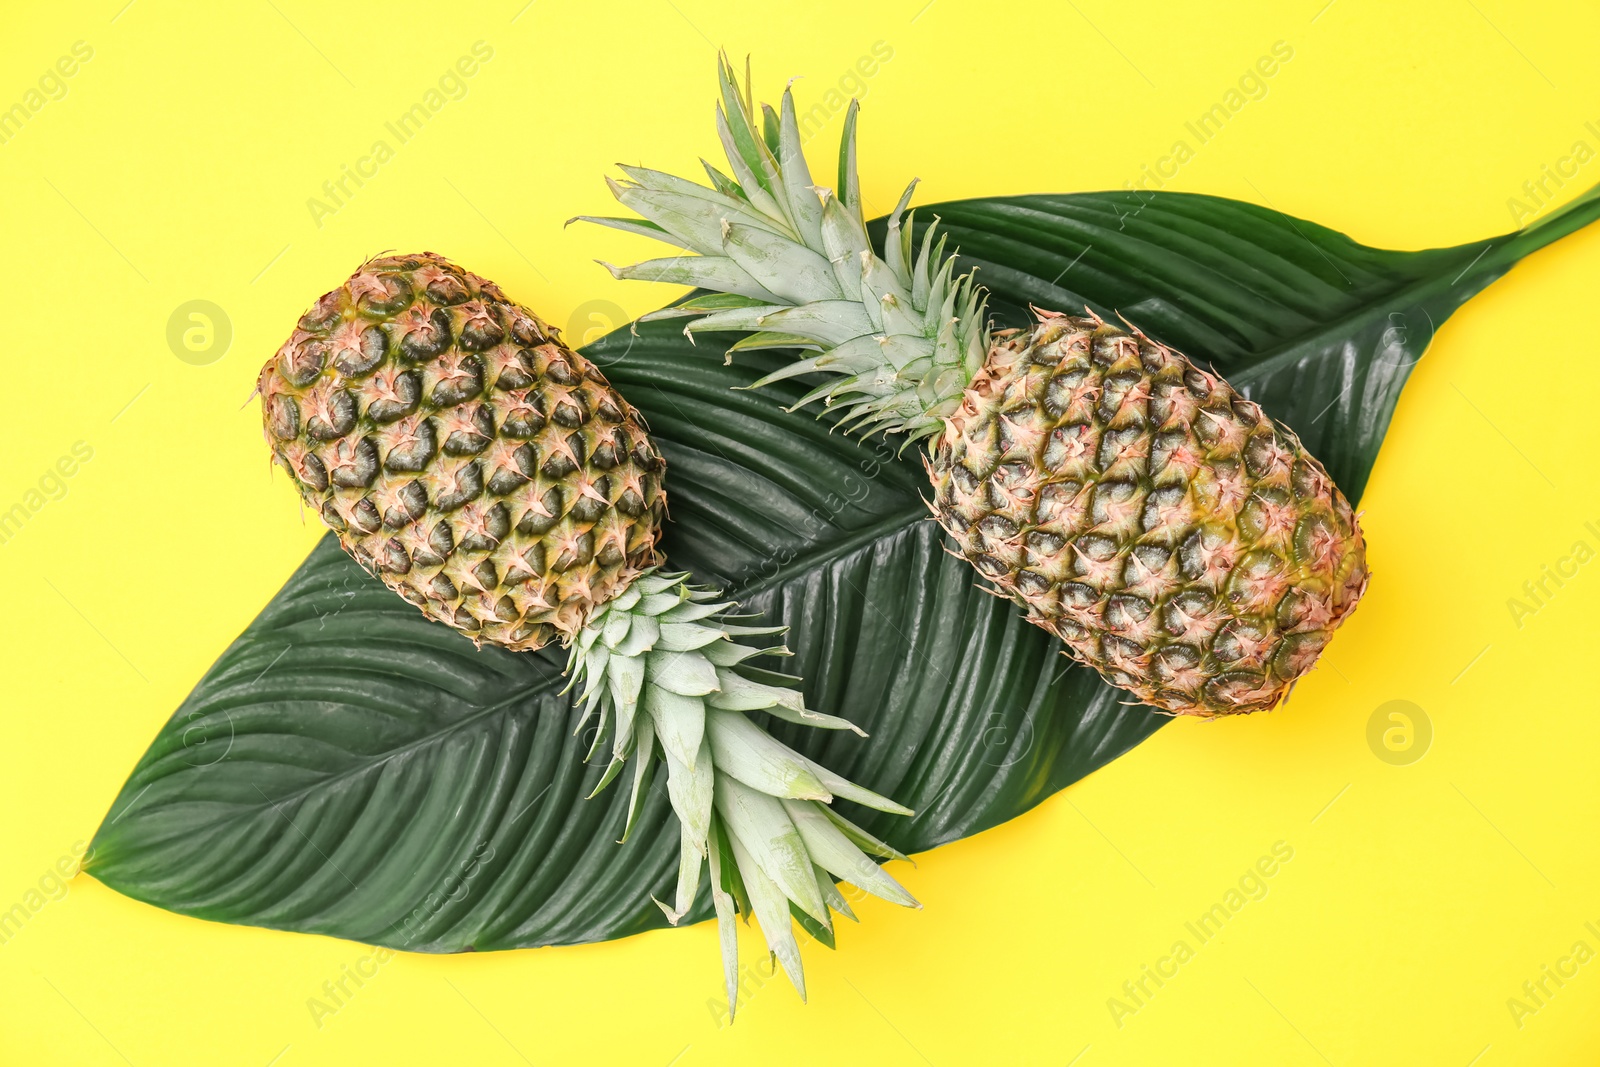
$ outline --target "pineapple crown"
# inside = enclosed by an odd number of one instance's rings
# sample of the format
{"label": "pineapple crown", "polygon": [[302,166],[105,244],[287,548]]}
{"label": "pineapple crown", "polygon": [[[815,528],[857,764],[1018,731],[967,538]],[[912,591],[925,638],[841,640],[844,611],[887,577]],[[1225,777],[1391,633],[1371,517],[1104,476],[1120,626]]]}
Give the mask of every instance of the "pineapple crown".
{"label": "pineapple crown", "polygon": [[958,276],[935,220],[915,249],[907,209],[917,181],[912,180],[890,215],[883,256],[876,255],[866,233],[857,169],[855,133],[859,104],[853,99],[847,111],[839,159],[837,193],[814,184],[804,157],[791,90],[785,89],[779,110],[761,104],[762,128],[756,126],[748,63],[743,94],[725,54],[719,58],[717,127],[732,177],[702,160],[710,186],[644,168],[621,166],[628,181],[606,180],[615,198],[643,218],[581,216],[577,219],[660,239],[689,253],[621,267],[603,263],[617,278],[680,283],[709,291],[644,318],[692,317],[684,331],[737,330],[750,333],[728,351],[799,349],[812,353],[755,382],[756,386],[817,371],[828,378],[796,403],[796,408],[821,399],[859,433],[904,432],[910,441],[935,435],[984,361],[990,342],[983,292],[970,273]]}
{"label": "pineapple crown", "polygon": [[631,756],[634,760],[632,791],[623,841],[632,830],[648,788],[658,745],[668,769],[667,789],[681,827],[680,865],[673,907],[657,902],[673,924],[694,904],[704,863],[710,868],[712,898],[719,924],[730,1015],[736,1008],[738,973],[734,912],[755,916],[764,938],[803,998],[804,978],[791,916],[818,940],[832,944],[832,911],[855,918],[833,880],[836,876],[886,900],[916,908],[917,902],[869,857],[905,858],[835,812],[828,804],[837,796],[886,812],[910,815],[910,810],[840,777],[773,738],[746,715],[751,711],[818,728],[858,730],[846,720],[808,710],[793,677],[761,669],[746,662],[763,654],[787,654],[787,649],[739,644],[733,637],[781,635],[783,628],[743,625],[714,590],[688,585],[688,575],[648,571],[599,609],[571,645],[568,671],[584,708],[579,730],[598,712],[592,759],[611,730],[611,762],[594,793],[604,790]]}

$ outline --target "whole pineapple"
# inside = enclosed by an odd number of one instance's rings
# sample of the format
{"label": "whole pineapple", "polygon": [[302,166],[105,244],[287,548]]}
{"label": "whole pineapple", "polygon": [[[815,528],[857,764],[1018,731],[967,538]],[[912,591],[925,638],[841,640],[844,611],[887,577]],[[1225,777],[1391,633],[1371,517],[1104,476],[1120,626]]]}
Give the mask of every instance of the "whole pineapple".
{"label": "whole pineapple", "polygon": [[1341,616],[1353,607],[1367,581],[1361,533],[1345,499],[1292,433],[1263,416],[1260,408],[1171,349],[1098,320],[1041,312],[1037,328],[998,338],[925,462],[935,488],[934,515],[978,570],[1027,609],[1029,619],[1059,636],[1077,658],[1150,705],[1179,713],[1215,715],[1268,709],[1314,664]]}
{"label": "whole pineapple", "polygon": [[1346,500],[1292,433],[1178,351],[1098,319],[1041,311],[1032,330],[990,332],[980,286],[960,275],[930,226],[918,251],[903,221],[915,181],[892,212],[881,259],[867,240],[855,163],[856,104],[847,113],[836,196],[814,186],[803,156],[792,97],[786,90],[779,112],[763,104],[763,131],[756,128],[748,78],[742,95],[725,60],[720,63],[718,127],[733,176],[706,165],[711,188],[647,169],[624,167],[629,183],[611,182],[613,194],[645,219],[585,217],[589,221],[655,237],[695,253],[608,270],[620,278],[676,282],[714,291],[656,314],[695,317],[686,330],[750,330],[737,349],[803,349],[812,353],[756,384],[819,371],[830,378],[800,402],[824,401],[860,432],[898,432],[927,441],[934,516],[980,573],[1108,680],[1169,713],[1212,716],[1270,709],[1313,664],[1367,585],[1363,536]]}
{"label": "whole pineapple", "polygon": [[487,281],[432,253],[374,258],[307,312],[258,380],[268,441],[308,505],[316,509],[353,557],[426,614],[479,640],[525,651],[577,633],[595,610],[658,560],[655,547],[665,509],[661,460],[636,413],[587,360],[562,342],[558,333]]}
{"label": "whole pineapple", "polygon": [[739,978],[734,914],[754,915],[771,951],[804,997],[803,970],[791,918],[831,944],[834,912],[854,917],[834,878],[905,906],[920,905],[870,859],[905,857],[832,810],[835,795],[887,813],[912,812],[831,772],[769,736],[750,712],[824,729],[855,729],[848,721],[809,710],[793,679],[745,662],[788,649],[735,642],[734,638],[780,635],[782,628],[752,626],[712,589],[688,585],[688,574],[660,574],[656,544],[665,510],[664,464],[637,413],[588,362],[531,312],[508,300],[498,287],[432,253],[374,258],[309,310],[258,379],[268,442],[300,491],[357,561],[429,616],[481,642],[528,651],[559,637],[571,648],[567,670],[586,722],[597,720],[590,756],[609,748],[610,762],[594,792],[603,790],[632,758],[633,776],[624,839],[639,816],[658,759],[667,766],[667,792],[680,824],[680,860],[673,906],[660,905],[674,924],[692,908],[707,869],[720,932],[730,1015],[736,1008]]}

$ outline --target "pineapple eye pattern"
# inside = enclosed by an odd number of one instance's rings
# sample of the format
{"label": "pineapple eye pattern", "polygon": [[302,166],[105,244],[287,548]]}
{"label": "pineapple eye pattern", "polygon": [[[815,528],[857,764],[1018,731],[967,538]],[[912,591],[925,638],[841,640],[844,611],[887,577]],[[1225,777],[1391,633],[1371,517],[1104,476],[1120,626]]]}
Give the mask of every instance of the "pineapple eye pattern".
{"label": "pineapple eye pattern", "polygon": [[[308,505],[325,517],[353,557],[426,614],[481,640],[524,651],[576,634],[599,606],[660,560],[656,545],[664,512],[663,467],[636,413],[595,368],[530,311],[510,302],[490,283],[432,253],[373,259],[309,310],[259,381],[268,441]],[[451,522],[471,534],[451,537]]]}

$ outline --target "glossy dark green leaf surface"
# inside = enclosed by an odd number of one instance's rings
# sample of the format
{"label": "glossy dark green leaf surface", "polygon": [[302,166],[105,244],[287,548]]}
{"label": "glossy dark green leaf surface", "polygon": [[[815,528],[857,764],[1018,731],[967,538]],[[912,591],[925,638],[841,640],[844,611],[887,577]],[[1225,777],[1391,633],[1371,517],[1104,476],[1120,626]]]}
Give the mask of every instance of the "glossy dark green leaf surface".
{"label": "glossy dark green leaf surface", "polygon": [[[158,733],[97,832],[86,868],[123,893],[184,914],[437,952],[597,941],[664,925],[650,897],[668,895],[677,864],[678,830],[659,782],[630,841],[620,846],[626,790],[587,800],[602,767],[585,765],[556,650],[520,655],[473,645],[418,613],[353,564],[327,537]],[[732,337],[687,342],[670,321],[613,333],[586,351],[646,417],[669,463],[669,559],[788,627],[811,707],[852,718],[871,738],[774,724],[774,732],[838,772],[918,810],[911,819],[840,807],[906,852],[922,851],[1008,820],[1137,744],[1165,721],[1062,657],[1055,641],[978,587],[966,563],[947,554],[922,502],[923,476],[916,454],[830,432],[828,422],[781,410],[805,385],[735,391],[778,363],[776,354],[721,358]],[[1190,195],[1114,193],[973,200],[921,209],[919,226],[937,214],[993,293],[991,308],[1000,324],[1023,325],[1028,305],[1116,314],[1217,369],[1295,429],[1353,498],[1364,484],[1403,381],[1445,316],[1531,249],[1588,221],[1596,205],[1587,199],[1527,234],[1445,250],[1403,254],[1366,248],[1323,228],[1241,203]]]}

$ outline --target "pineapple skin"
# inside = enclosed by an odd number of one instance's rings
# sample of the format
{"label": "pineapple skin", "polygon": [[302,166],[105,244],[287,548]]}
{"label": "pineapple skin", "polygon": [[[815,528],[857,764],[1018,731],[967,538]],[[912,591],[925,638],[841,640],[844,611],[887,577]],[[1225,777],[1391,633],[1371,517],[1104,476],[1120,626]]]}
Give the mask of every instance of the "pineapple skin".
{"label": "pineapple skin", "polygon": [[1270,709],[1311,668],[1345,615],[1354,609],[1368,582],[1363,535],[1346,499],[1298,439],[1221,379],[1197,368],[1182,353],[1094,318],[1043,312],[1033,330],[1000,333],[925,461],[934,489],[933,514],[972,564],[1035,623],[1058,635],[1075,658],[1146,703],[1175,714],[1211,717]]}
{"label": "pineapple skin", "polygon": [[598,608],[660,559],[656,546],[665,512],[664,464],[638,414],[591,363],[560,340],[560,334],[488,281],[431,252],[373,258],[309,310],[257,379],[267,441],[307,505],[317,511],[355,561],[430,617],[482,641],[521,651],[572,638]]}

